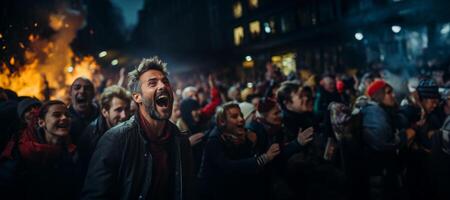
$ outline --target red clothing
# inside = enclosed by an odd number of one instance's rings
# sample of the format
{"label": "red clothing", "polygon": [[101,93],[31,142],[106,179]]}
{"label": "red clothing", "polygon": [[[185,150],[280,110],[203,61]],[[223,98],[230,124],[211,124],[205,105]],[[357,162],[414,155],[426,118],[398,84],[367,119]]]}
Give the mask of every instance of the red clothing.
{"label": "red clothing", "polygon": [[220,105],[221,101],[219,92],[217,88],[213,87],[210,92],[211,98],[211,99],[210,103],[209,103],[201,109],[201,115],[206,118],[209,118],[214,115],[216,107]]}
{"label": "red clothing", "polygon": [[170,181],[169,180],[170,175],[169,162],[169,140],[171,136],[170,132],[164,130],[161,136],[157,136],[156,132],[152,130],[149,123],[145,119],[141,114],[140,120],[140,124],[144,131],[149,141],[150,147],[150,153],[152,157],[152,178],[150,194],[149,195],[150,199],[169,199],[170,195],[169,188]]}

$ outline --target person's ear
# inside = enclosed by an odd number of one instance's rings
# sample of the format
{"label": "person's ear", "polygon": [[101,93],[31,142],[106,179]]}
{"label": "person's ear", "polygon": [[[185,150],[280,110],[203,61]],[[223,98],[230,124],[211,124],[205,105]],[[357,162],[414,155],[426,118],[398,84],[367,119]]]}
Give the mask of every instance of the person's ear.
{"label": "person's ear", "polygon": [[133,93],[132,95],[133,99],[137,104],[141,104],[142,102],[142,97],[141,93]]}
{"label": "person's ear", "polygon": [[46,123],[45,124],[45,120],[41,119],[38,119],[38,126],[42,128],[44,128]]}
{"label": "person's ear", "polygon": [[104,107],[101,111],[102,116],[106,118],[108,115],[109,113]]}

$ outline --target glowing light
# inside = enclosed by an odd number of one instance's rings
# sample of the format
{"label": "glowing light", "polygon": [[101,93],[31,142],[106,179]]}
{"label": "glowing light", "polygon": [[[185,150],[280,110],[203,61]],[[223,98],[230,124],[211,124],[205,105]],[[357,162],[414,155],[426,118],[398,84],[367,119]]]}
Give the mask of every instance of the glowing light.
{"label": "glowing light", "polygon": [[73,66],[69,66],[67,69],[67,72],[72,73],[74,69],[74,67]]}
{"label": "glowing light", "polygon": [[444,35],[449,33],[450,31],[450,24],[445,24],[441,30],[440,29],[440,33]]}
{"label": "glowing light", "polygon": [[399,33],[401,30],[402,29],[401,26],[395,25],[391,27],[391,30],[395,33]]}
{"label": "glowing light", "polygon": [[357,34],[356,32],[354,36],[355,38],[355,39],[360,41],[361,40],[365,37],[364,36],[361,32],[357,32]]}
{"label": "glowing light", "polygon": [[271,33],[271,29],[269,24],[270,23],[266,22],[264,24],[264,31],[267,33]]}
{"label": "glowing light", "polygon": [[245,59],[247,61],[252,61],[252,57],[250,56],[246,56]]}
{"label": "glowing light", "polygon": [[111,61],[111,65],[115,66],[116,65],[119,63],[118,59],[115,59]]}
{"label": "glowing light", "polygon": [[249,82],[247,84],[248,89],[249,88],[253,88],[253,83]]}
{"label": "glowing light", "polygon": [[97,55],[101,58],[106,56],[107,54],[107,52],[105,51],[103,51],[101,52]]}
{"label": "glowing light", "polygon": [[0,39],[4,38],[3,37],[3,36],[0,32]]}

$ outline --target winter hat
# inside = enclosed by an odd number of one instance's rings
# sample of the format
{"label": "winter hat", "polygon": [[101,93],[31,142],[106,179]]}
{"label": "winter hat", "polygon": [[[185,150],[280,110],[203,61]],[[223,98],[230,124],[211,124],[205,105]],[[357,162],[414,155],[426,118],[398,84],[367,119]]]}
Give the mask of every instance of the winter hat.
{"label": "winter hat", "polygon": [[246,102],[241,102],[243,103],[239,103],[239,106],[244,117],[244,120],[248,120],[247,119],[251,114],[255,112],[255,108],[253,104]]}
{"label": "winter hat", "polygon": [[417,89],[416,89],[421,99],[438,99],[440,98],[439,89],[435,81],[431,79],[424,79],[420,81],[418,86]]}
{"label": "winter hat", "polygon": [[34,106],[40,107],[42,105],[40,101],[38,99],[34,98],[26,98],[19,102],[17,109],[17,114],[19,118],[22,118],[23,114],[30,108]]}
{"label": "winter hat", "polygon": [[384,89],[387,84],[385,81],[381,80],[376,80],[374,81],[368,86],[367,91],[368,96],[372,97],[375,93],[382,89]]}

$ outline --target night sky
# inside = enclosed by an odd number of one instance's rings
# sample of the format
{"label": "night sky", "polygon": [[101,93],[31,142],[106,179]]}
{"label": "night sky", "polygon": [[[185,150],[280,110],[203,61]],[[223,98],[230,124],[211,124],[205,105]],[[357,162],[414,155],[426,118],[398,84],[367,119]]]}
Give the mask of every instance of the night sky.
{"label": "night sky", "polygon": [[138,20],[138,11],[142,8],[144,1],[145,0],[112,0],[112,1],[117,7],[121,9],[123,14],[124,20],[127,26],[135,26]]}

